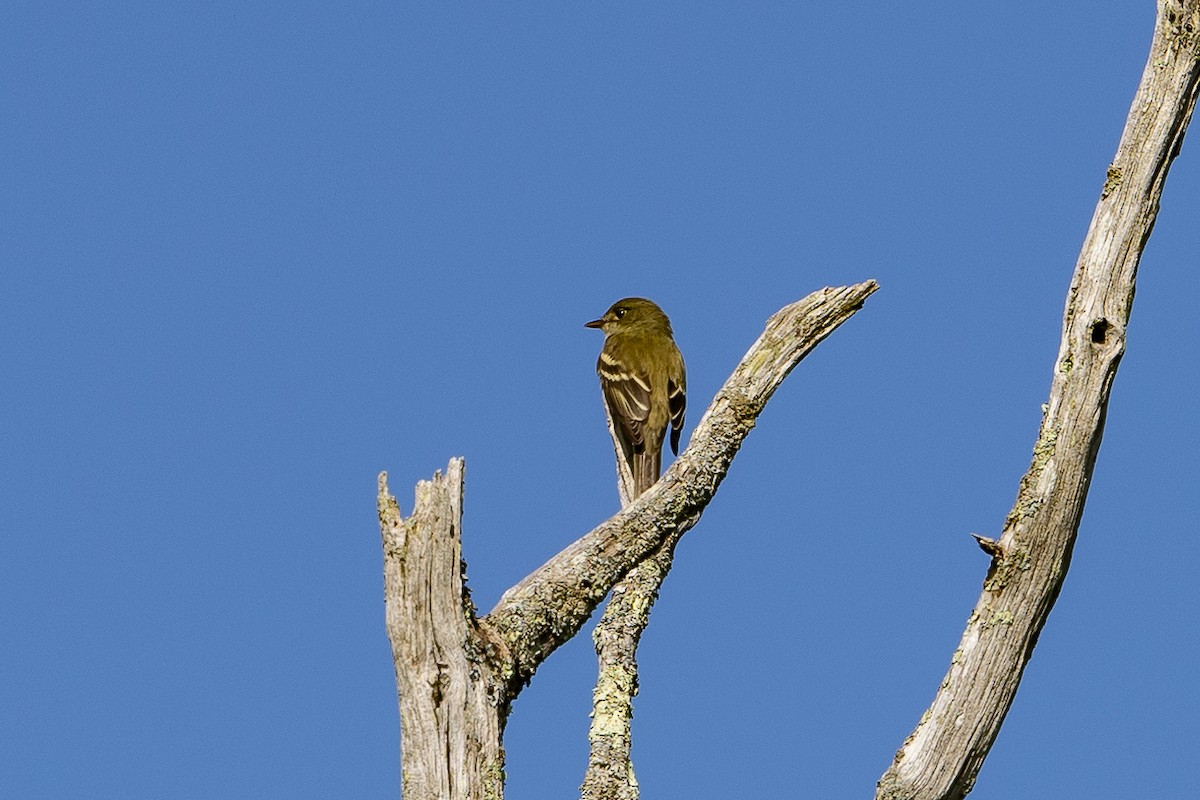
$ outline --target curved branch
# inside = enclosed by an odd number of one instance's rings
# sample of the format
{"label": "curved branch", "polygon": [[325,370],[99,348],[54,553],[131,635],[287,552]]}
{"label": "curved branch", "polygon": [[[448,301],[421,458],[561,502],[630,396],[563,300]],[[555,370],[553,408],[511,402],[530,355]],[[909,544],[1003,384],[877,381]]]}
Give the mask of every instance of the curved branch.
{"label": "curved branch", "polygon": [[1017,498],[998,541],[979,539],[993,559],[980,596],[936,698],[878,783],[878,800],[960,798],[969,792],[1014,697],[1020,678],[1065,578],[1102,435],[1109,394],[1123,350],[1140,256],[1154,222],[1167,171],[1181,144],[1200,88],[1200,0],[1159,0],[1157,23],[1149,59],[1081,252],[1067,298],[1060,351],[1031,466],[1020,482]]}
{"label": "curved branch", "polygon": [[513,697],[554,649],[573,637],[611,588],[633,567],[644,560],[671,537],[681,535],[695,524],[725,475],[732,460],[770,396],[800,360],[858,309],[879,286],[872,280],[852,286],[822,289],[776,313],[717,395],[695,429],[688,446],[658,483],[626,508],[572,544],[504,594],[494,609],[479,622],[502,641],[511,656],[510,691]]}

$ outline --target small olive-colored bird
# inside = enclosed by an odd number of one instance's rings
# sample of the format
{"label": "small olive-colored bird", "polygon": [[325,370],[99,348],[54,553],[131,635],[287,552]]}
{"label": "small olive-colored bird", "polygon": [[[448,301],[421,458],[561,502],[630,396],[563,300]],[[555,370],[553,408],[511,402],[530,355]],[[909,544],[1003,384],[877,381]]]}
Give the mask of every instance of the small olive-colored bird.
{"label": "small olive-colored bird", "polygon": [[670,321],[658,305],[647,299],[634,297],[618,300],[601,318],[586,323],[586,327],[602,329],[606,337],[597,365],[603,396],[618,442],[634,479],[634,498],[655,484],[660,474],[662,445],[669,422],[671,450],[677,455],[686,406],[686,373],[683,358],[674,341]]}

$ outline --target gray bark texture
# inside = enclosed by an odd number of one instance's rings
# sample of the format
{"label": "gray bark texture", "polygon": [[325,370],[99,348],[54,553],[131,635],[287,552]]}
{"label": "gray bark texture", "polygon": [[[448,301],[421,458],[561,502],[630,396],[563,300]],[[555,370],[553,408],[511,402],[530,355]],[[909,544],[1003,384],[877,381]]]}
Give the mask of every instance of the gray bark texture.
{"label": "gray bark texture", "polygon": [[[504,795],[502,732],[512,702],[548,654],[575,635],[605,596],[636,566],[670,550],[674,542],[696,523],[770,396],[800,360],[861,307],[878,286],[873,282],[821,290],[775,313],[696,426],[687,448],[656,485],[507,591],[489,614],[479,618],[467,592],[461,545],[463,461],[452,459],[446,472],[417,485],[414,512],[405,519],[388,488],[386,473],[380,475],[377,501],[383,543],[387,631],[392,644],[401,717],[403,794],[406,800],[498,800]],[[613,694],[615,704],[633,693],[631,688]],[[614,632],[620,636],[641,632],[636,625]],[[627,746],[623,766],[628,769]]]}
{"label": "gray bark texture", "polygon": [[1010,707],[1023,672],[1067,572],[1102,435],[1111,386],[1124,348],[1140,256],[1153,226],[1168,168],[1180,147],[1196,101],[1200,75],[1200,0],[1160,0],[1151,51],[1115,157],[1109,169],[1069,287],[1059,353],[1031,464],[1023,478],[998,540],[977,537],[992,560],[979,598],[935,698],[878,783],[876,800],[924,800],[960,798],[968,793]]}

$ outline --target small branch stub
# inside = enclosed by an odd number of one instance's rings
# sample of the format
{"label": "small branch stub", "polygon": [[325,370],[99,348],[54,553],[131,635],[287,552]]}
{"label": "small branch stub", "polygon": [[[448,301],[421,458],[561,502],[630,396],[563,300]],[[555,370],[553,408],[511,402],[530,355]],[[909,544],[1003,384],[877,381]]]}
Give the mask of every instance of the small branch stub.
{"label": "small branch stub", "polygon": [[972,535],[982,550],[994,558],[999,559],[1004,557],[1004,550],[1001,544],[995,540],[973,532]]}

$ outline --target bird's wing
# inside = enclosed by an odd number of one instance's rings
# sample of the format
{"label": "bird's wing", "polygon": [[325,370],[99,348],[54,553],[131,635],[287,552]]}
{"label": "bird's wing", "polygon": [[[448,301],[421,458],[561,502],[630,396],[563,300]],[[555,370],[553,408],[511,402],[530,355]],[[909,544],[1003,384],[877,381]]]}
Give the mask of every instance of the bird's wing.
{"label": "bird's wing", "polygon": [[644,425],[649,415],[651,404],[651,389],[648,376],[623,368],[606,352],[602,352],[597,366],[604,398],[615,428],[633,453],[641,453],[645,448],[645,436]]}
{"label": "bird's wing", "polygon": [[677,456],[681,431],[684,423],[686,408],[686,385],[685,380],[681,378],[678,382],[674,379],[669,379],[667,384],[668,404],[671,426],[670,444],[673,453]]}

